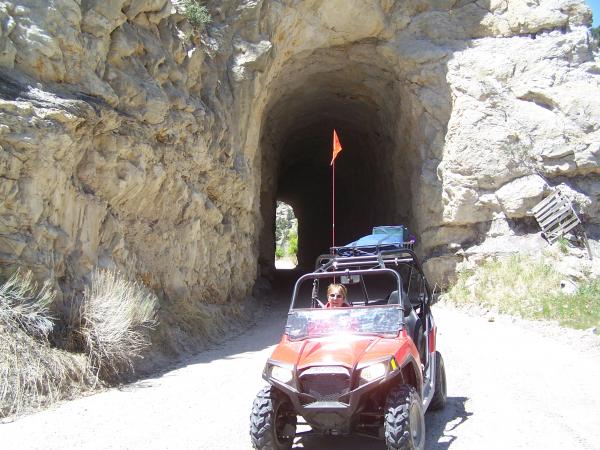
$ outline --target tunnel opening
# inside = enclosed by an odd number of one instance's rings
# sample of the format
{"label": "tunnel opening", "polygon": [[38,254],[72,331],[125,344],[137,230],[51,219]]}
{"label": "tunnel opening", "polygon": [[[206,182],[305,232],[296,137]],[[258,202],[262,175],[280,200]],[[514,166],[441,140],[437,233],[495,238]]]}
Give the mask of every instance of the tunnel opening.
{"label": "tunnel opening", "polygon": [[273,270],[275,212],[277,199],[292,206],[299,221],[298,234],[298,268],[311,269],[318,254],[327,253],[332,243],[332,172],[330,164],[332,153],[332,130],[337,130],[343,149],[336,159],[335,178],[335,245],[343,245],[371,232],[372,226],[400,224],[415,228],[412,199],[416,173],[422,162],[415,142],[414,95],[387,65],[365,53],[364,58],[349,58],[346,52],[329,49],[300,58],[289,64],[273,85],[262,123],[260,140],[261,162],[261,211],[264,227],[261,234],[259,263],[263,274]]}
{"label": "tunnel opening", "polygon": [[298,221],[294,212],[293,207],[285,202],[277,200],[276,205],[276,214],[275,241],[276,245],[275,252],[275,268],[285,270],[296,268],[297,264],[298,232]]}

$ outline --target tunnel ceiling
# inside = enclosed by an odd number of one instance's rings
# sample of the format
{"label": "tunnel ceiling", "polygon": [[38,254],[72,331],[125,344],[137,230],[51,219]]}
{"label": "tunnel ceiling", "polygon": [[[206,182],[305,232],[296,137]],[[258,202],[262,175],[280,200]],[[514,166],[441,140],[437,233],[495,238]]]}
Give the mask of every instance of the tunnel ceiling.
{"label": "tunnel ceiling", "polygon": [[[399,134],[398,121],[400,98],[393,73],[372,62],[348,61],[344,54],[335,52],[328,55],[314,54],[289,66],[274,88],[263,124],[261,143],[262,161],[262,213],[266,228],[261,246],[262,258],[272,260],[274,227],[273,218],[276,200],[284,201],[292,206],[299,221],[299,264],[310,266],[318,254],[326,252],[331,244],[331,168],[332,130],[336,129],[344,149],[336,160],[336,245],[347,243],[368,232],[376,224],[408,223],[410,216],[410,205],[407,199],[410,185],[405,167],[394,163],[398,152],[408,154],[411,150]],[[393,177],[407,179],[405,191],[399,193]],[[327,63],[317,64],[326,57]]]}

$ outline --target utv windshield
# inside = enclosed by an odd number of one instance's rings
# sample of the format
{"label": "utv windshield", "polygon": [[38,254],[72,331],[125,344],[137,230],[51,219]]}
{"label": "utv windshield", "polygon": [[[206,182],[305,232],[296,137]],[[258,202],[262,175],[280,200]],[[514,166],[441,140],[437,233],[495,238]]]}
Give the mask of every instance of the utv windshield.
{"label": "utv windshield", "polygon": [[378,335],[384,337],[391,337],[396,336],[401,328],[402,312],[398,306],[372,306],[368,307],[352,307],[328,309],[315,309],[293,310],[289,312],[286,328],[290,340],[299,340],[308,338],[347,333],[354,334],[363,334]]}

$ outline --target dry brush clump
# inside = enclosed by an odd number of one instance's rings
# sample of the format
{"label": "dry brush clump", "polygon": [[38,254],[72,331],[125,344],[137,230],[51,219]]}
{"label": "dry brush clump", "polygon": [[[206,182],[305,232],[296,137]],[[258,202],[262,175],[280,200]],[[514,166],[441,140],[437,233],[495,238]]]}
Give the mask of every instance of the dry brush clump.
{"label": "dry brush clump", "polygon": [[90,365],[96,376],[105,380],[115,380],[133,371],[134,361],[142,356],[144,350],[150,345],[149,330],[156,326],[156,313],[158,301],[155,295],[138,282],[129,280],[117,273],[106,270],[96,270],[92,275],[91,283],[85,290],[84,295],[76,304],[73,324],[80,338],[80,344],[88,355]]}
{"label": "dry brush clump", "polygon": [[16,273],[0,287],[0,418],[14,415],[79,394],[107,381],[116,381],[126,374],[132,373],[135,361],[150,344],[148,332],[156,323],[157,298],[140,283],[128,280],[120,274],[105,270],[96,270],[92,275],[91,282],[79,299],[72,302],[71,319],[69,324],[71,339],[68,345],[71,351],[54,348],[47,337],[54,331],[56,321],[50,313],[50,306],[54,299],[54,293],[48,282],[38,289],[31,273]]}
{"label": "dry brush clump", "polygon": [[17,272],[5,283],[0,287],[0,417],[19,414],[21,411],[39,407],[45,404],[54,402],[84,390],[90,385],[92,378],[87,375],[85,358],[51,347],[47,337],[54,327],[54,322],[49,312],[49,307],[54,298],[54,293],[47,282],[39,290],[33,279],[31,272],[25,273]]}

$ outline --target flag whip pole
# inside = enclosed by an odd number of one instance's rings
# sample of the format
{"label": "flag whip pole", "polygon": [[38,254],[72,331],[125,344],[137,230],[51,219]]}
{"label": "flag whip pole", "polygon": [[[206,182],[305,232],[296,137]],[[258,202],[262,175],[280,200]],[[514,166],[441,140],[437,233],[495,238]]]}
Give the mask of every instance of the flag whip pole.
{"label": "flag whip pole", "polygon": [[335,245],[335,161],[334,159],[332,166],[332,247],[336,246]]}
{"label": "flag whip pole", "polygon": [[330,164],[332,167],[332,247],[336,246],[335,245],[335,160],[338,153],[342,151],[342,147],[340,143],[335,128],[333,131],[333,142],[332,159]]}

